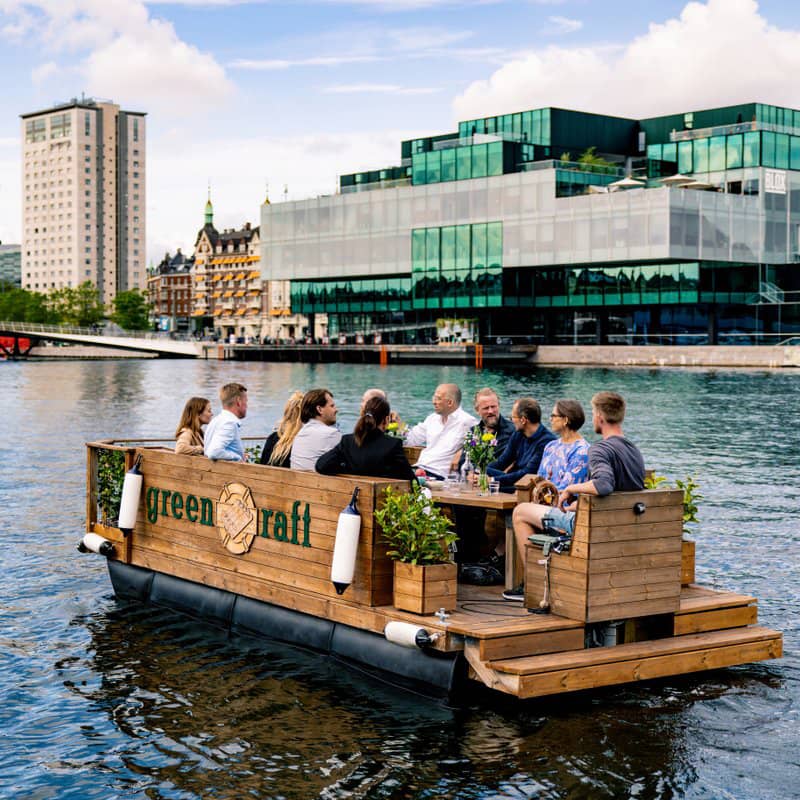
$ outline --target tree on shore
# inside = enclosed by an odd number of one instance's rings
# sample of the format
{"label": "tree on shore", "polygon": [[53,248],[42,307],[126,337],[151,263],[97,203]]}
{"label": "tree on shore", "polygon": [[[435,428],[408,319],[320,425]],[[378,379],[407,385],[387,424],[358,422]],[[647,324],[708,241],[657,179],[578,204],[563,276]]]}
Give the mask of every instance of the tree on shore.
{"label": "tree on shore", "polygon": [[50,292],[47,296],[46,301],[56,319],[61,323],[85,327],[93,325],[101,321],[105,315],[105,308],[100,299],[98,289],[89,281],[85,281],[76,288],[66,287]]}
{"label": "tree on shore", "polygon": [[18,288],[10,284],[5,284],[0,287],[0,319],[7,321],[42,323],[54,323],[58,321],[46,302],[46,296],[40,293]]}
{"label": "tree on shore", "polygon": [[128,330],[143,330],[151,328],[149,316],[151,308],[144,293],[136,288],[118,293],[113,300],[114,310],[110,318],[122,328]]}

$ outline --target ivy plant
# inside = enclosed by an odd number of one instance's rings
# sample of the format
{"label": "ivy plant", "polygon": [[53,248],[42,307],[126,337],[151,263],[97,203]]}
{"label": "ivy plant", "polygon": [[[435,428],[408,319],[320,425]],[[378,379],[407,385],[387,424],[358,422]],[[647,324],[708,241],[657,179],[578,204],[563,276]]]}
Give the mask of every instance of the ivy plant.
{"label": "ivy plant", "polygon": [[383,532],[385,541],[390,545],[389,558],[416,565],[444,563],[450,560],[449,547],[457,540],[457,535],[450,530],[450,521],[422,490],[416,482],[412,482],[410,492],[401,492],[389,487],[385,489],[381,506],[374,515]]}
{"label": "ivy plant", "polygon": [[120,450],[98,449],[97,454],[97,467],[98,471],[97,490],[97,497],[103,524],[116,524],[119,515],[125,472],[125,453]]}

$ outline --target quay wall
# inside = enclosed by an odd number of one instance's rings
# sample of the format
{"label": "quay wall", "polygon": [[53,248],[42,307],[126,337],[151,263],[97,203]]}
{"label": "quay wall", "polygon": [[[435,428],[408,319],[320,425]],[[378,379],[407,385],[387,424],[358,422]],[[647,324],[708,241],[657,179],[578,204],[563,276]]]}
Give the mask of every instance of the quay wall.
{"label": "quay wall", "polygon": [[682,346],[621,346],[613,345],[574,346],[540,345],[531,359],[535,366],[568,366],[583,365],[588,366],[683,367],[766,368],[800,367],[800,346],[738,346],[732,345],[718,346],[704,345]]}
{"label": "quay wall", "polygon": [[27,357],[38,359],[116,359],[125,358],[130,359],[149,358],[157,358],[158,354],[102,346],[80,345],[58,346],[46,345],[32,347]]}

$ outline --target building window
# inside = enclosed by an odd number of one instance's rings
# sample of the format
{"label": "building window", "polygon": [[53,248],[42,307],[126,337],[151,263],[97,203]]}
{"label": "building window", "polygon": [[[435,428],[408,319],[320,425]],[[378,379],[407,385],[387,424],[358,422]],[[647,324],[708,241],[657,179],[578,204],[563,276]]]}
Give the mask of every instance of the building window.
{"label": "building window", "polygon": [[46,119],[37,119],[35,120],[26,120],[26,142],[29,143],[44,141],[46,138]]}
{"label": "building window", "polygon": [[136,118],[134,118],[133,123],[133,141],[138,143],[139,133],[139,129],[138,124],[139,120]]}

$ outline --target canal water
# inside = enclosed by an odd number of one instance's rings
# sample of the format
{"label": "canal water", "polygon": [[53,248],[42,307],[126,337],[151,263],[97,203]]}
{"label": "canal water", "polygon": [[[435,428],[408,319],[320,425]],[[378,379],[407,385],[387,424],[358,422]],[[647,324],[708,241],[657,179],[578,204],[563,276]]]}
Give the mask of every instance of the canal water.
{"label": "canal water", "polygon": [[[755,372],[564,369],[500,371],[429,367],[132,361],[0,363],[3,411],[0,433],[0,599],[0,796],[4,798],[440,798],[790,798],[800,793],[798,622],[800,606],[800,424],[800,372]],[[285,646],[232,637],[166,610],[121,604],[114,598],[102,558],[76,553],[84,522],[85,440],[171,436],[186,397],[197,394],[215,398],[219,385],[235,379],[248,385],[250,404],[244,434],[262,437],[269,431],[291,389],[325,385],[334,392],[343,429],[351,429],[360,395],[367,386],[384,386],[405,420],[414,421],[429,413],[432,390],[439,381],[459,382],[467,397],[483,384],[497,387],[507,413],[512,398],[528,393],[540,399],[546,412],[558,397],[576,397],[586,404],[597,389],[618,389],[630,402],[625,430],[642,448],[648,465],[672,478],[695,474],[703,491],[697,561],[698,581],[758,596],[760,623],[785,631],[783,660],[537,702],[476,699],[456,709],[393,689],[320,656]]]}

